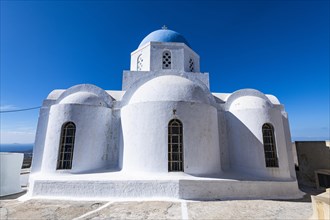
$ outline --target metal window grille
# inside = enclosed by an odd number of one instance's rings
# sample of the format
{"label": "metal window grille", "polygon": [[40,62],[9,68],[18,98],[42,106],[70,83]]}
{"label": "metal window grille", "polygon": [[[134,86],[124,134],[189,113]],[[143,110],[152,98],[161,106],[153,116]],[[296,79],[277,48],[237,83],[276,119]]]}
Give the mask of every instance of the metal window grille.
{"label": "metal window grille", "polygon": [[169,51],[164,51],[163,53],[162,62],[163,60],[162,64],[162,68],[165,69],[171,69],[171,52]]}
{"label": "metal window grille", "polygon": [[177,120],[178,119],[174,119],[169,122],[168,127],[168,170],[169,172],[174,171],[184,171],[183,164],[183,127],[181,121]]}
{"label": "metal window grille", "polygon": [[194,62],[192,58],[190,58],[189,61],[189,68],[190,72],[194,72]]}
{"label": "metal window grille", "polygon": [[142,55],[139,55],[137,61],[137,71],[141,71],[143,67],[143,60]]}
{"label": "metal window grille", "polygon": [[76,127],[74,123],[72,122],[68,122],[63,125],[61,133],[61,139],[57,164],[57,169],[71,169],[72,167],[73,154],[75,135]]}
{"label": "metal window grille", "polygon": [[266,167],[278,167],[278,160],[276,148],[274,131],[273,126],[270,124],[264,124],[262,128],[263,138],[264,145],[264,149],[265,157]]}

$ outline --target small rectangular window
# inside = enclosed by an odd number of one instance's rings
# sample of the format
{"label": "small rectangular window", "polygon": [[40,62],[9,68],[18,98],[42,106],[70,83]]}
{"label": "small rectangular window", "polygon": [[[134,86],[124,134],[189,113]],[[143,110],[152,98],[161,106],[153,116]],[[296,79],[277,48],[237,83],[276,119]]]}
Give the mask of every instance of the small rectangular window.
{"label": "small rectangular window", "polygon": [[165,51],[163,52],[162,61],[162,68],[165,69],[171,69],[171,63],[172,65],[171,58],[171,52],[169,51]]}

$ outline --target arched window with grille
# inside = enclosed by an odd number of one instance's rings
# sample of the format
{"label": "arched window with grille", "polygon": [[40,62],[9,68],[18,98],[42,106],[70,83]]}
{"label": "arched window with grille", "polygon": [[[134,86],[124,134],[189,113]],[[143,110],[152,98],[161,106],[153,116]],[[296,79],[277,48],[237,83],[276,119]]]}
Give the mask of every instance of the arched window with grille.
{"label": "arched window with grille", "polygon": [[171,52],[167,50],[163,52],[162,61],[162,68],[165,69],[171,69],[171,63],[172,65],[171,58]]}
{"label": "arched window with grille", "polygon": [[264,151],[265,157],[266,167],[278,167],[278,160],[276,146],[274,131],[274,129],[272,125],[268,123],[267,123],[262,126],[262,130],[264,147]]}
{"label": "arched window with grille", "polygon": [[169,172],[178,171],[184,171],[183,166],[183,127],[181,121],[177,119],[173,119],[169,122],[168,127],[168,170]]}
{"label": "arched window with grille", "polygon": [[66,122],[62,127],[60,140],[60,144],[58,157],[57,164],[57,169],[71,169],[72,167],[73,154],[75,137],[76,125],[72,122]]}
{"label": "arched window with grille", "polygon": [[137,71],[141,71],[143,67],[143,59],[142,54],[140,54],[137,59]]}

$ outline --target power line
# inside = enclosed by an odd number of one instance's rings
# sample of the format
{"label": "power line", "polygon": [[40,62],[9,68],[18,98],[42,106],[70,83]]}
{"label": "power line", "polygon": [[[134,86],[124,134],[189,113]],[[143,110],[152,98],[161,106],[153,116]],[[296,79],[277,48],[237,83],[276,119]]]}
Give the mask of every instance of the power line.
{"label": "power line", "polygon": [[0,110],[0,113],[10,113],[15,112],[26,111],[36,109],[38,109],[42,107],[40,106],[36,107],[34,107],[22,109],[11,110],[7,110],[3,111]]}

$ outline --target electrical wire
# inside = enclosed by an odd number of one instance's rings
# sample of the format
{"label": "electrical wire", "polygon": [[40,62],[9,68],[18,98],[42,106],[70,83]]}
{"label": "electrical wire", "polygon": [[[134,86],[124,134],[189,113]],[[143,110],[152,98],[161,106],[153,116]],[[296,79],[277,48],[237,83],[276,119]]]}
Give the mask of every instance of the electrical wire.
{"label": "electrical wire", "polygon": [[0,113],[10,113],[14,112],[27,111],[41,108],[41,106],[37,106],[39,107],[34,107],[22,109],[10,110],[6,110],[4,111],[0,110]]}

